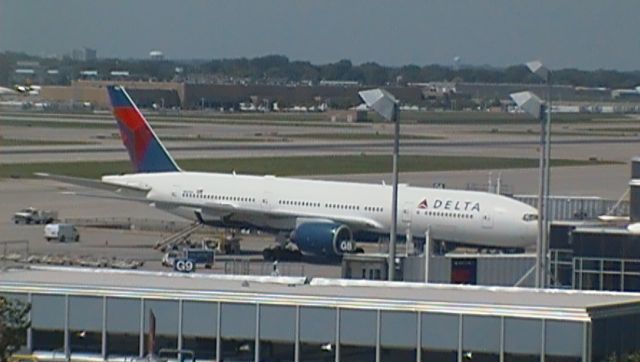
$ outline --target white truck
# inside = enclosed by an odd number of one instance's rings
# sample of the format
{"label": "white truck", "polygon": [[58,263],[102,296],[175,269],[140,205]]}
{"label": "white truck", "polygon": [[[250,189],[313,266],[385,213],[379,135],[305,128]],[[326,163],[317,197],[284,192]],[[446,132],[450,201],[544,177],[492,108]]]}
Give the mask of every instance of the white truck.
{"label": "white truck", "polygon": [[74,225],[70,224],[47,224],[44,229],[44,236],[47,241],[57,240],[61,242],[70,241],[74,241],[78,242],[80,238],[78,231]]}
{"label": "white truck", "polygon": [[13,222],[16,224],[46,224],[51,223],[57,219],[57,212],[49,210],[40,210],[33,207],[29,207],[21,210],[13,214]]}

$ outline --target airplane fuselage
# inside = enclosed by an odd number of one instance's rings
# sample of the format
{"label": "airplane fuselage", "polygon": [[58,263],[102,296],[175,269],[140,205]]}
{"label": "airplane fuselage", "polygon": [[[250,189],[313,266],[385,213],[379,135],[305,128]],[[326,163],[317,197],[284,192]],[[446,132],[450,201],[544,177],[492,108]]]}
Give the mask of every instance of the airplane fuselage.
{"label": "airplane fuselage", "polygon": [[[259,176],[190,172],[162,172],[102,177],[105,183],[150,189],[146,196],[156,207],[192,220],[196,219],[214,225],[226,226],[243,225],[271,231],[293,231],[302,220],[330,220],[345,224],[353,230],[388,235],[391,224],[391,187],[387,185],[310,180],[269,176]],[[428,228],[432,238],[474,245],[501,247],[527,247],[536,241],[536,210],[528,205],[504,196],[482,192],[413,187],[400,184],[398,196],[398,233],[404,235],[409,232],[416,237],[422,237]]]}

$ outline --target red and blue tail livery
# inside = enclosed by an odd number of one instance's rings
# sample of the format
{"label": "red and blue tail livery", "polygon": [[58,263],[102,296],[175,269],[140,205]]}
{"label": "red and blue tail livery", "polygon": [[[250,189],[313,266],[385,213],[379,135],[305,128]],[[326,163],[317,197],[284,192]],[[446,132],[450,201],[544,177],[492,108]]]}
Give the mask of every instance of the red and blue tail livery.
{"label": "red and blue tail livery", "polygon": [[123,143],[127,149],[134,168],[137,173],[177,172],[181,171],[175,161],[170,155],[124,88],[120,86],[108,86],[107,89],[110,99],[113,113],[117,121]]}

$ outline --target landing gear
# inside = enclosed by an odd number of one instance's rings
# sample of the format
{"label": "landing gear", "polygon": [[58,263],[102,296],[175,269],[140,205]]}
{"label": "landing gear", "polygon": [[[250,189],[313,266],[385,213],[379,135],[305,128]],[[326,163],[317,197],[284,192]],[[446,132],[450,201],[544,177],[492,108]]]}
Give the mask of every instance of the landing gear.
{"label": "landing gear", "polygon": [[302,257],[302,254],[295,244],[288,242],[283,244],[277,244],[269,246],[263,250],[263,256],[264,260],[269,261],[300,261]]}

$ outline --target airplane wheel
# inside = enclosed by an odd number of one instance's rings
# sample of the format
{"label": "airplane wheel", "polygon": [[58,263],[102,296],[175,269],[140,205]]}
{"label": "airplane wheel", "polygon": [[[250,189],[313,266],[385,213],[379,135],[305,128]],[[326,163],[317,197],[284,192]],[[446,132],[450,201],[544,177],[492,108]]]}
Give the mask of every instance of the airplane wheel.
{"label": "airplane wheel", "polygon": [[275,257],[273,249],[269,248],[265,248],[263,251],[263,259],[267,261],[272,261],[276,258]]}

